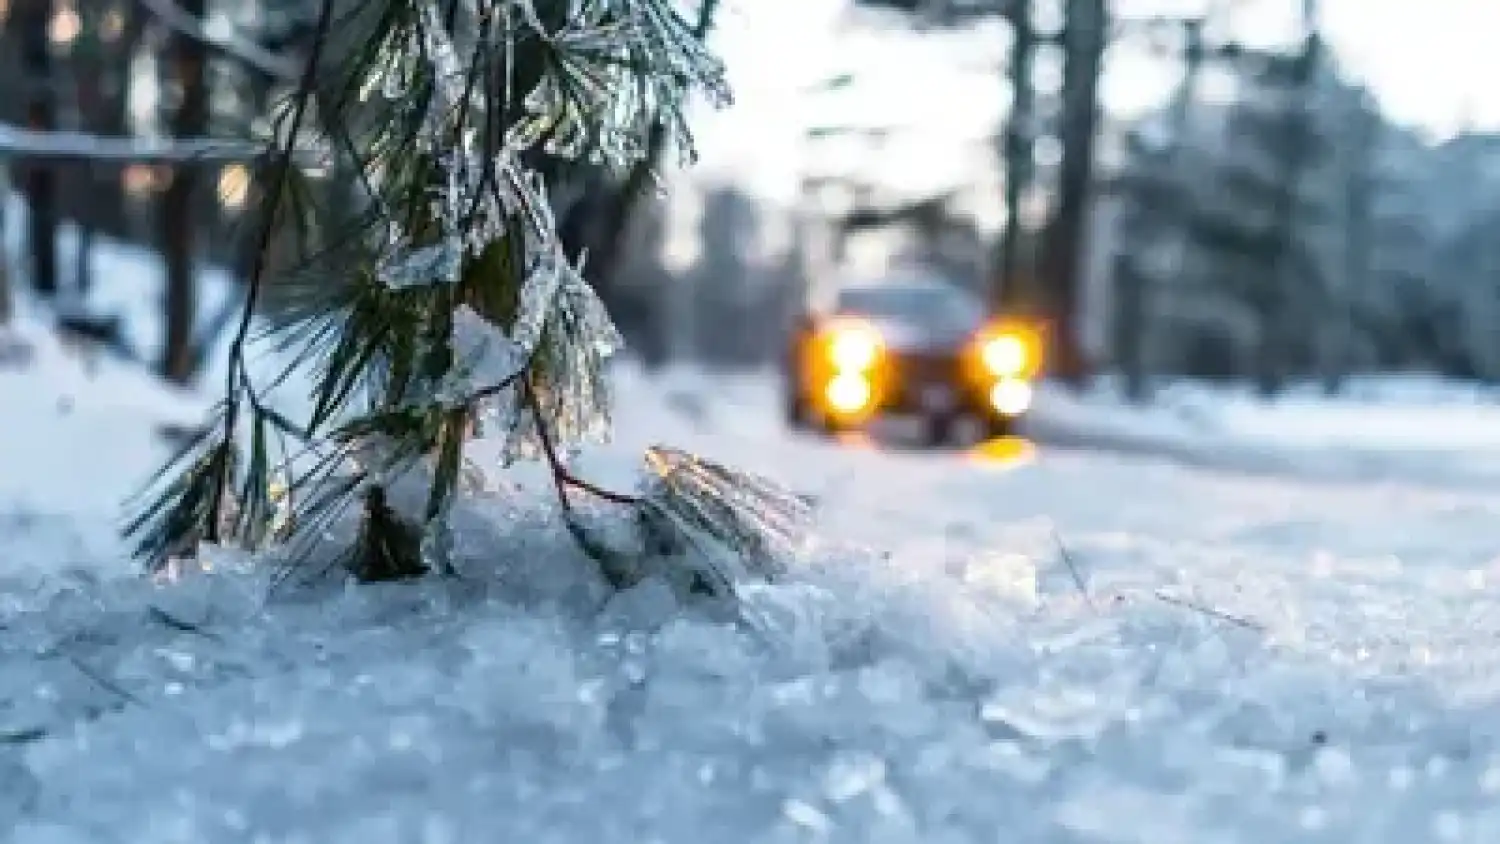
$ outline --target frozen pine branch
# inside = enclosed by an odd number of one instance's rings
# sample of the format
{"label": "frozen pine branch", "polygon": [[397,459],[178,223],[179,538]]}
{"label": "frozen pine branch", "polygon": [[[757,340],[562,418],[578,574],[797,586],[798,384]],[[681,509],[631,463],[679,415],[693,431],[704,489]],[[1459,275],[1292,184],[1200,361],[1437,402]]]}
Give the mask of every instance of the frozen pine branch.
{"label": "frozen pine branch", "polygon": [[[647,454],[647,485],[637,494],[606,489],[572,472],[571,454],[610,437],[612,399],[603,368],[622,343],[607,311],[558,237],[553,178],[579,166],[625,173],[653,155],[652,135],[669,137],[685,164],[694,156],[685,103],[695,92],[720,105],[730,101],[721,65],[669,0],[369,0],[334,28],[327,0],[296,93],[280,114],[262,209],[262,244],[230,362],[221,414],[131,526],[146,562],[159,567],[200,540],[257,546],[286,540],[304,548],[322,542],[330,526],[352,516],[359,523],[352,544],[336,557],[358,578],[389,579],[452,569],[451,517],[469,462],[466,445],[479,436],[499,441],[502,465],[540,459],[551,469],[564,515],[580,540],[575,495],[618,510],[680,550],[712,591],[732,595],[736,580],[774,577],[807,505],[765,481],[665,447]],[[312,412],[290,420],[271,407],[243,363],[256,315],[289,368],[312,384]],[[338,153],[330,168],[353,195],[329,203],[286,150],[313,137]],[[266,256],[274,226],[289,227],[304,256],[294,267],[273,266]],[[610,576],[626,570],[603,559],[614,552],[584,541]]]}
{"label": "frozen pine branch", "polygon": [[766,479],[660,444],[647,450],[641,502],[646,525],[670,536],[678,536],[691,547],[698,572],[714,591],[731,594],[739,583],[771,580],[781,575],[786,560],[794,554],[797,542],[811,515],[811,504],[807,499]]}

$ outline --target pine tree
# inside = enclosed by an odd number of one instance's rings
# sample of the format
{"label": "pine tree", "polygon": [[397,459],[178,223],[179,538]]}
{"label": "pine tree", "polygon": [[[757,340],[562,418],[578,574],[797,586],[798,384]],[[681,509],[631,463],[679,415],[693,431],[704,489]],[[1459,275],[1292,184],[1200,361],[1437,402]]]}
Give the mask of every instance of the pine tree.
{"label": "pine tree", "polygon": [[[453,571],[451,514],[466,477],[466,445],[479,435],[499,438],[503,464],[540,459],[550,468],[569,528],[618,585],[635,577],[627,549],[610,548],[590,532],[570,494],[581,493],[624,509],[646,535],[684,551],[700,587],[725,595],[743,578],[775,574],[782,544],[807,514],[805,501],[766,481],[664,446],[647,450],[641,489],[627,494],[604,489],[573,473],[570,456],[609,437],[611,401],[604,366],[621,342],[607,312],[561,244],[549,195],[574,167],[627,169],[647,154],[653,127],[663,127],[687,164],[694,155],[684,104],[693,91],[729,103],[722,67],[667,0],[323,0],[302,82],[276,117],[274,146],[262,172],[261,235],[248,297],[230,353],[224,396],[205,432],[165,469],[128,528],[146,565],[158,569],[204,543],[294,549],[297,561],[348,511],[358,514],[354,539],[337,558],[360,580],[382,580]],[[247,349],[259,337],[290,361],[277,383],[311,380],[311,411],[301,420],[278,411],[247,365]],[[318,202],[317,175],[351,170],[361,189],[357,208]],[[284,261],[272,243],[292,243],[299,259]],[[407,506],[413,484],[420,490],[418,506]]]}

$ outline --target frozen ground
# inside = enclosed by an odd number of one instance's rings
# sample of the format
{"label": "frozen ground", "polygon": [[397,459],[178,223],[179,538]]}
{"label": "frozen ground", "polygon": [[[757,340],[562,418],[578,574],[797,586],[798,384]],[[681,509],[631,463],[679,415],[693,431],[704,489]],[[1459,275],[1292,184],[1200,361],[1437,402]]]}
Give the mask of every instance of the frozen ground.
{"label": "frozen ground", "polygon": [[730,624],[706,606],[682,607],[655,584],[609,598],[542,506],[501,487],[488,502],[490,542],[467,550],[464,581],[266,598],[265,575],[226,557],[211,574],[156,587],[135,577],[114,536],[115,504],[161,456],[152,428],[194,419],[200,398],[166,391],[126,367],[103,363],[92,369],[23,325],[34,354],[29,368],[0,370],[0,842],[566,842],[570,844],[712,842],[1492,842],[1500,839],[1500,629],[1496,593],[1500,488],[1478,483],[1496,445],[1495,411],[1450,385],[1370,385],[1361,403],[1292,399],[1273,407],[1195,392],[1150,412],[1124,410],[1105,397],[1047,396],[1033,433],[1050,444],[1071,436],[1088,451],[1007,441],[940,455],[783,437],[765,380],[674,373],[656,383],[624,370],[620,445],[591,458],[589,471],[612,480],[644,443],[664,439],[773,474],[821,499],[821,528],[787,583],[749,593],[746,624]]}
{"label": "frozen ground", "polygon": [[[507,534],[467,560],[468,581],[265,600],[264,577],[225,559],[217,572],[159,588],[135,579],[110,541],[111,504],[154,459],[148,427],[191,410],[191,401],[110,369],[89,386],[67,357],[41,343],[31,370],[0,372],[6,434],[0,449],[0,840],[28,842],[992,842],[1496,841],[1500,833],[1500,740],[1495,535],[1500,496],[1480,489],[1212,473],[1167,461],[1001,444],[940,456],[832,446],[774,435],[755,384],[725,385],[728,407],[698,407],[687,378],[668,389],[630,375],[620,450],[664,438],[776,474],[822,499],[822,531],[788,583],[750,594],[756,628],[726,623],[704,607],[681,607],[654,585],[609,600],[542,509],[496,500]],[[617,450],[592,461],[605,477],[620,470]]]}
{"label": "frozen ground", "polygon": [[1095,446],[1167,456],[1199,465],[1347,480],[1380,480],[1386,478],[1488,487],[1500,480],[1500,394],[1495,389],[1416,376],[1354,379],[1340,398],[1329,399],[1309,391],[1293,391],[1269,404],[1240,392],[1183,385],[1164,391],[1150,409],[1129,408],[1105,388],[1079,397],[1055,390],[1044,395],[1031,434],[1054,445]]}

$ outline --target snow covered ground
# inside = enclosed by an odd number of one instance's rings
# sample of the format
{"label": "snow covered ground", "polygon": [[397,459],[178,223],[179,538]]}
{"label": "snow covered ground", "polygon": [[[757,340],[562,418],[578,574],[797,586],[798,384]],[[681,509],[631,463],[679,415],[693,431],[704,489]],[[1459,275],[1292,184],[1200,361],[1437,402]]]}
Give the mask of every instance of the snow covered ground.
{"label": "snow covered ground", "polygon": [[[1354,409],[1309,399],[1261,409],[1246,400],[1151,414],[1052,395],[1036,423],[1099,445],[1111,439],[1270,459],[1256,475],[1184,465],[1182,458],[998,442],[965,451],[928,453],[782,436],[765,381],[672,374],[658,382],[623,369],[619,443],[583,467],[611,481],[643,444],[663,439],[773,475],[820,499],[821,525],[787,583],[748,592],[749,625],[729,623],[707,606],[680,606],[659,583],[610,597],[540,502],[495,494],[491,540],[465,552],[465,580],[267,598],[265,573],[225,556],[212,573],[158,586],[139,579],[114,538],[116,503],[163,454],[150,429],[192,419],[202,398],[165,390],[124,366],[87,367],[31,328],[32,365],[0,370],[0,842],[38,842],[854,842],[1492,842],[1500,839],[1499,489],[1474,483],[1479,474],[1418,470],[1433,452],[1480,464],[1492,451],[1481,424],[1452,421],[1495,414],[1473,399],[1414,426],[1419,400],[1389,396]],[[1372,474],[1295,471],[1300,461],[1342,449],[1383,460]]]}
{"label": "snow covered ground", "polygon": [[1104,388],[1079,396],[1051,390],[1042,397],[1029,433],[1052,444],[1090,446],[1149,453],[1209,466],[1352,480],[1391,479],[1488,486],[1500,481],[1500,393],[1491,388],[1414,375],[1354,379],[1343,396],[1331,399],[1306,391],[1293,391],[1270,403],[1239,392],[1184,384],[1164,392],[1150,408],[1130,408]]}
{"label": "snow covered ground", "polygon": [[[680,607],[655,583],[610,599],[541,508],[515,510],[509,532],[467,561],[471,580],[265,600],[265,574],[224,561],[220,572],[161,587],[141,582],[109,541],[110,504],[154,458],[146,425],[190,409],[186,401],[127,373],[104,370],[91,388],[43,343],[30,370],[0,374],[6,436],[0,455],[0,561],[0,831],[14,842],[130,841],[443,842],[1495,841],[1500,832],[1500,743],[1495,534],[1500,496],[1484,490],[1218,474],[1149,458],[1000,446],[936,455],[841,447],[773,435],[743,403],[730,420],[717,405],[695,424],[690,391],[629,378],[620,449],[664,438],[773,473],[822,499],[821,531],[788,583],[750,593],[756,628],[728,624],[703,607]],[[619,461],[605,453],[594,463],[607,476]],[[749,403],[755,385],[725,386]]]}

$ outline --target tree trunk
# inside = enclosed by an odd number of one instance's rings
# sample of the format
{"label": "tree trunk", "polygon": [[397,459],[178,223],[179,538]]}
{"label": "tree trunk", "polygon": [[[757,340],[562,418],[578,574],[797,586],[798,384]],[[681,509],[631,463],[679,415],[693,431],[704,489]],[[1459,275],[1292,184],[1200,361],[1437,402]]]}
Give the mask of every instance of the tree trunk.
{"label": "tree trunk", "polygon": [[[193,346],[196,304],[194,207],[199,179],[199,169],[190,165],[176,167],[162,200],[161,215],[161,243],[166,272],[165,321],[166,328],[161,370],[164,378],[177,383],[187,383],[193,377],[195,356]],[[171,36],[170,54],[179,99],[171,122],[173,133],[179,137],[203,137],[208,134],[209,102],[205,76],[206,52],[198,41],[179,34]],[[206,0],[186,0],[181,5],[184,12],[200,19],[206,14]]]}
{"label": "tree trunk", "polygon": [[1332,305],[1332,335],[1322,357],[1324,394],[1335,395],[1342,391],[1352,360],[1356,298],[1369,282],[1371,261],[1374,245],[1371,235],[1371,216],[1373,201],[1372,155],[1380,128],[1379,118],[1362,103],[1352,118],[1352,161],[1344,193],[1345,220],[1342,282]]}
{"label": "tree trunk", "polygon": [[[18,0],[13,13],[20,43],[20,55],[26,93],[26,126],[35,132],[55,129],[55,85],[48,33],[52,9],[51,0]],[[58,288],[57,230],[58,226],[58,190],[56,173],[48,163],[37,162],[26,165],[22,172],[22,192],[28,207],[28,234],[31,284],[39,295],[50,298],[56,295]]]}
{"label": "tree trunk", "polygon": [[[7,239],[8,231],[7,226],[6,199],[0,198],[0,329],[3,329],[13,316],[13,304],[10,283],[8,256],[3,246]],[[9,187],[5,178],[4,170],[0,168],[0,197],[6,197]]]}
{"label": "tree trunk", "polygon": [[[1127,255],[1117,256],[1114,275],[1119,311],[1116,324],[1117,360],[1124,376],[1127,399],[1137,403],[1146,403],[1150,398],[1149,345],[1153,336],[1154,306],[1153,293],[1163,280],[1148,275]],[[1196,98],[1197,85],[1206,56],[1203,34],[1204,20],[1191,19],[1183,22],[1185,39],[1183,75],[1173,98],[1170,113],[1171,137],[1167,160],[1175,160],[1190,131],[1190,119]],[[1187,223],[1179,206],[1170,222],[1178,226],[1176,272],[1180,274],[1186,265],[1186,234],[1182,232]],[[1136,239],[1126,234],[1124,249],[1138,249],[1144,238]]]}
{"label": "tree trunk", "polygon": [[1255,359],[1255,383],[1260,396],[1268,398],[1280,393],[1286,378],[1286,356],[1291,313],[1294,258],[1298,249],[1298,235],[1296,228],[1300,182],[1309,157],[1311,118],[1309,100],[1321,55],[1321,40],[1316,28],[1316,0],[1304,0],[1303,16],[1306,34],[1302,53],[1298,56],[1292,94],[1294,98],[1290,131],[1298,133],[1289,153],[1281,163],[1279,187],[1274,210],[1275,231],[1272,236],[1276,251],[1261,314],[1262,324]]}
{"label": "tree trunk", "polygon": [[1037,38],[1032,25],[1031,0],[1018,0],[1011,5],[1007,18],[1012,31],[1012,42],[1009,60],[1009,79],[1012,97],[1003,137],[1004,201],[1006,219],[997,254],[992,302],[999,309],[1013,309],[1021,303],[1022,293],[1018,278],[1022,265],[1020,252],[1023,239],[1020,211],[1025,190],[1031,181],[1033,166],[1033,144],[1032,131],[1034,94],[1031,73]]}
{"label": "tree trunk", "polygon": [[1094,170],[1094,144],[1098,123],[1098,86],[1106,40],[1106,12],[1104,0],[1069,0],[1063,39],[1065,54],[1061,135],[1062,157],[1055,212],[1049,224],[1044,246],[1044,277],[1047,288],[1049,308],[1054,324],[1055,357],[1052,369],[1064,382],[1079,385],[1087,374],[1078,325],[1084,257],[1087,252]]}
{"label": "tree trunk", "polygon": [[1147,282],[1136,262],[1138,258],[1131,254],[1123,252],[1114,256],[1112,274],[1114,279],[1118,302],[1115,312],[1115,327],[1113,332],[1116,352],[1123,375],[1125,397],[1130,403],[1145,404],[1151,397],[1145,343],[1147,336],[1145,327],[1150,306]]}
{"label": "tree trunk", "polygon": [[[112,40],[102,39],[103,10],[84,6],[84,35],[76,41],[70,57],[79,128],[109,138],[129,135],[127,102],[129,87],[129,65],[142,35],[144,15],[136,8],[115,12],[124,16],[118,35]],[[75,258],[74,293],[80,302],[87,302],[92,285],[90,255],[95,233],[127,238],[131,235],[120,171],[112,167],[84,166],[63,174],[72,194],[63,215],[72,220],[78,231],[78,243]]]}

